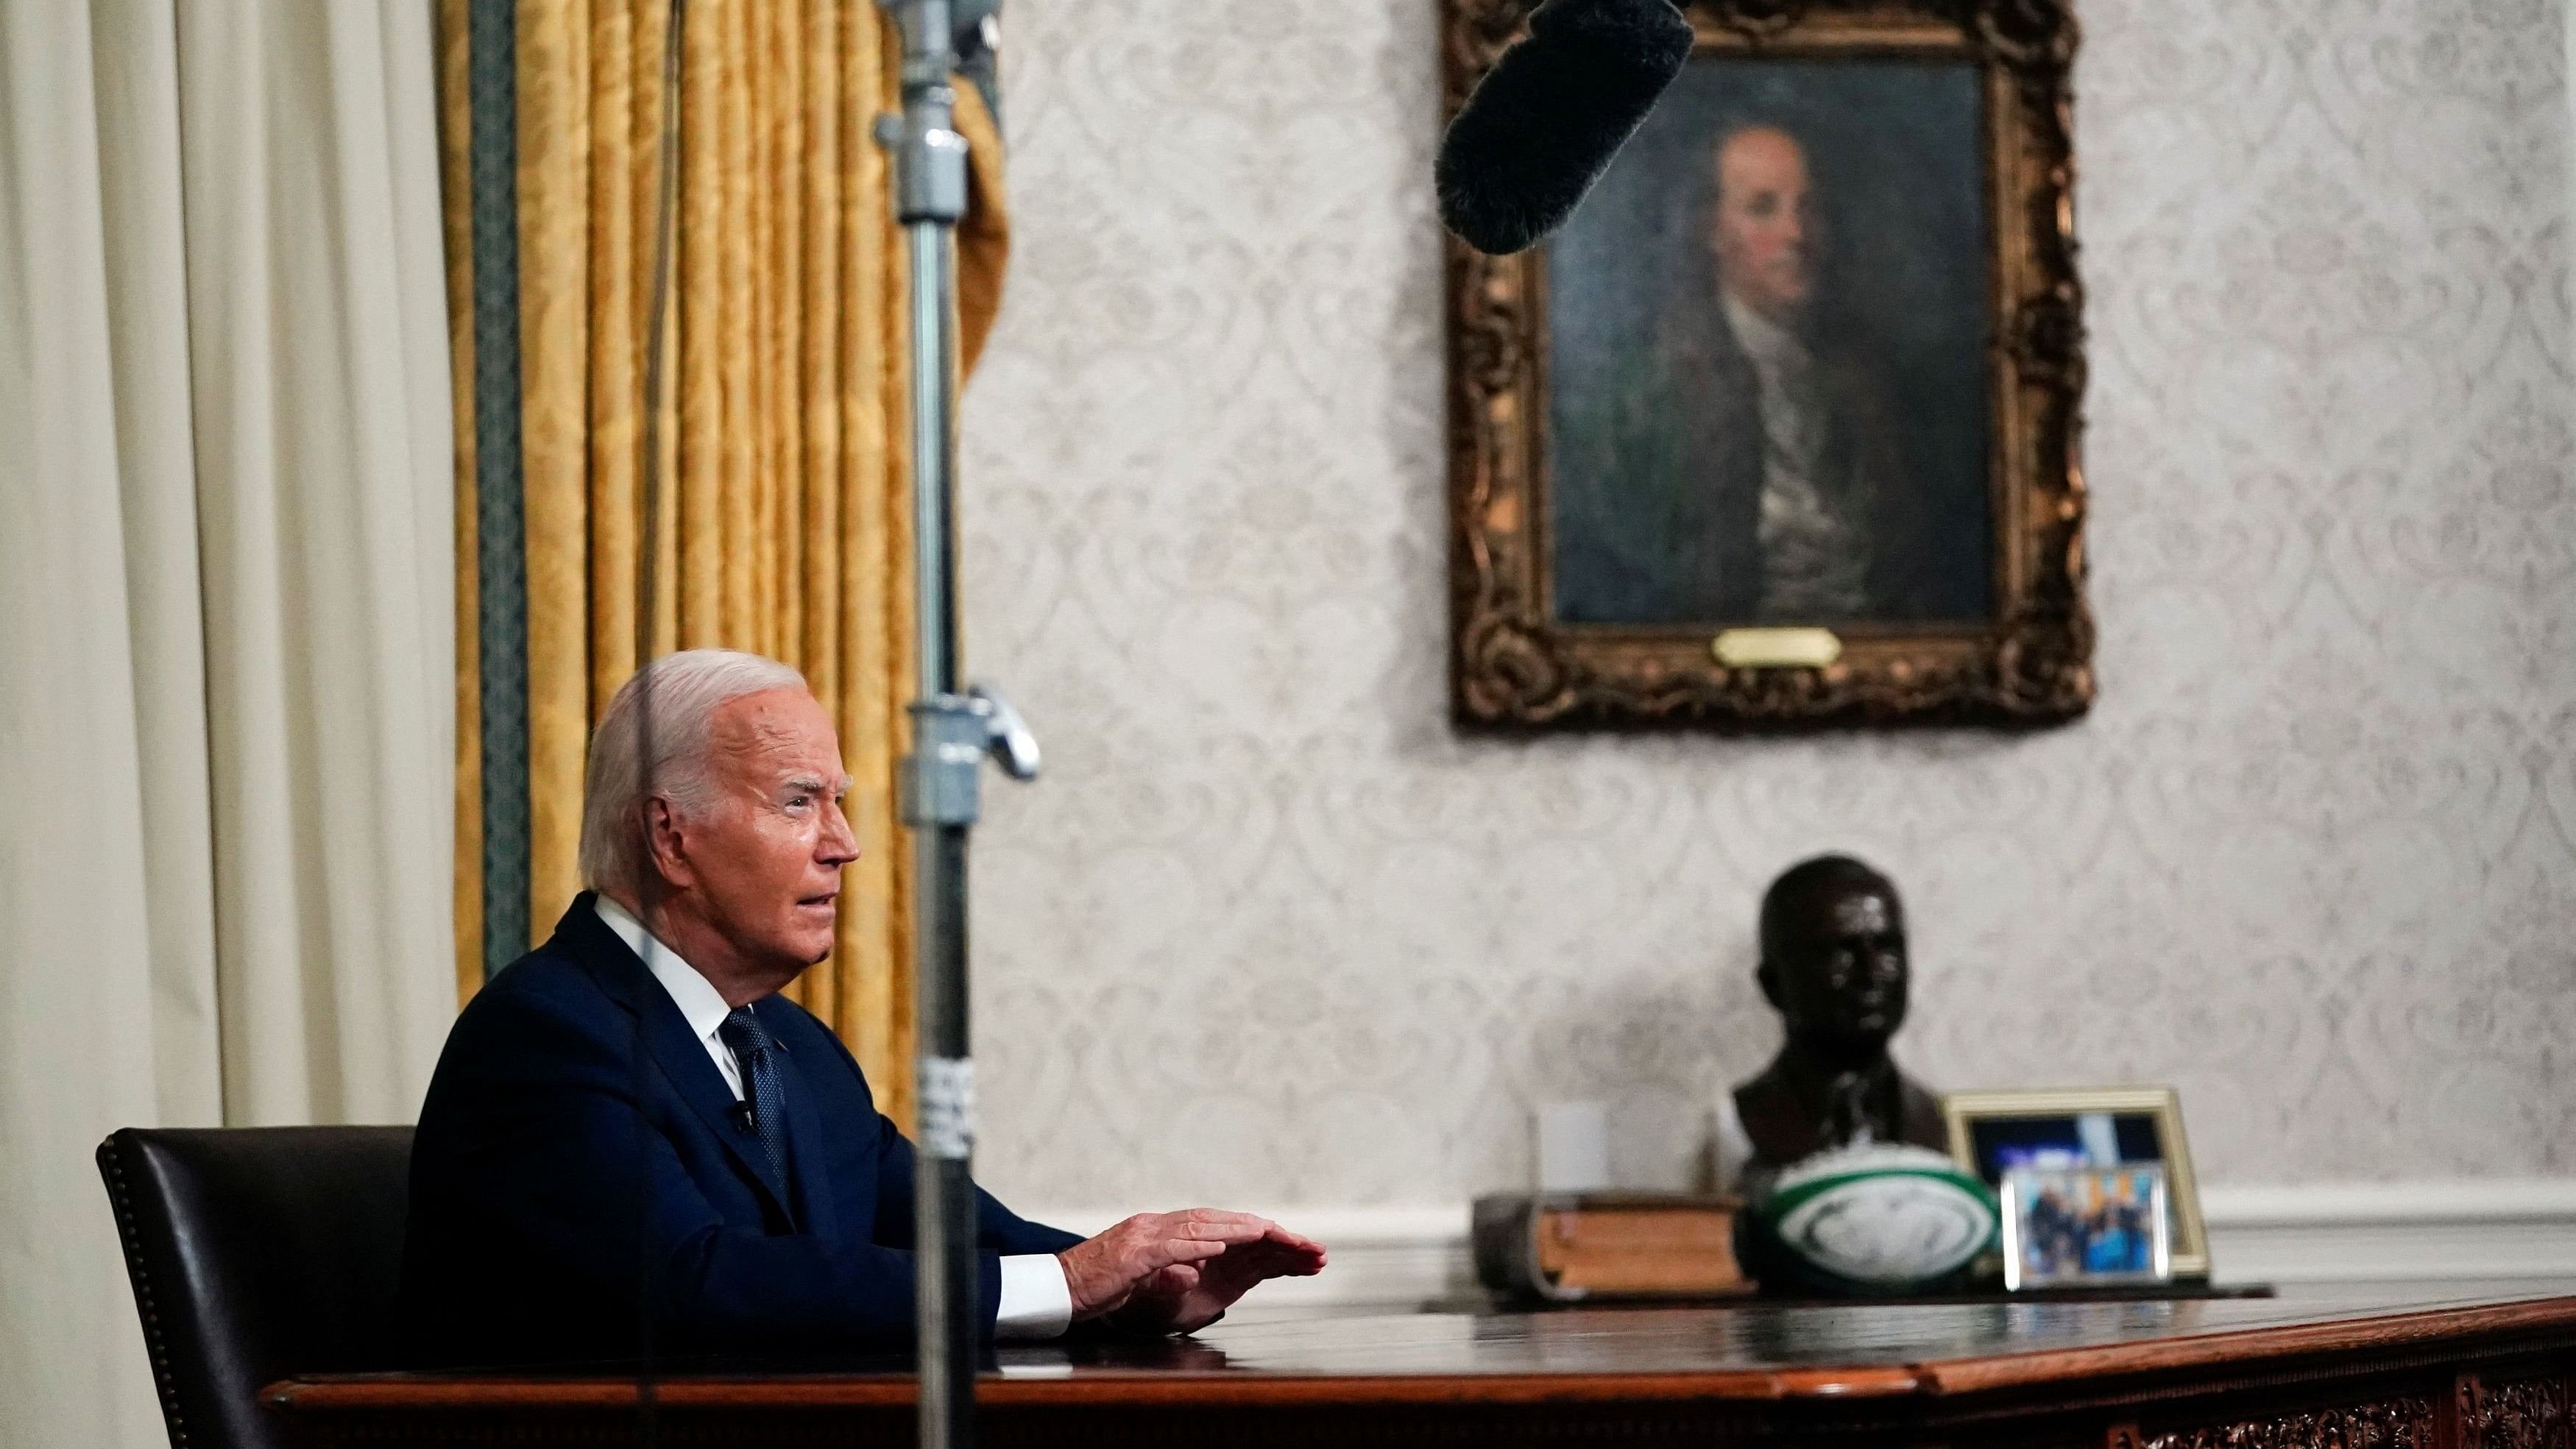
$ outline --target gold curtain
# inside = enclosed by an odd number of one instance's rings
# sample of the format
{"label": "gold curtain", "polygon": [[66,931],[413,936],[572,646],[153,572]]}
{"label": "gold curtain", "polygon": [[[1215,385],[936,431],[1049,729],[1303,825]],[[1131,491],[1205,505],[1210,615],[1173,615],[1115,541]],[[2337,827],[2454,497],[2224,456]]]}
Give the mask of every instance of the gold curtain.
{"label": "gold curtain", "polygon": [[[850,811],[864,854],[846,873],[836,954],[790,991],[841,1034],[898,1120],[909,1120],[912,1038],[909,857],[889,789],[913,688],[905,255],[889,209],[889,160],[871,136],[876,116],[898,109],[896,35],[872,0],[696,0],[685,24],[672,314],[659,435],[662,477],[653,649],[734,646],[797,664],[836,719],[855,789]],[[541,939],[573,894],[586,740],[599,711],[635,666],[643,389],[662,117],[667,0],[519,0],[515,25],[519,317],[527,606],[530,925]],[[971,86],[960,84],[961,125],[974,149],[975,208],[959,239],[967,359],[991,327],[1007,244],[994,128]],[[480,979],[479,893],[472,941],[462,928],[480,865],[479,781],[469,794],[460,730],[459,849],[460,980]],[[442,0],[442,76],[450,119],[463,116],[466,0]],[[460,530],[473,526],[471,456],[460,451]],[[461,717],[474,718],[476,673],[460,650]],[[469,199],[460,183],[447,196],[452,256]],[[450,178],[463,181],[464,124],[449,124]],[[471,548],[459,548],[460,601],[475,571]],[[460,437],[471,432],[470,387],[459,389]]]}

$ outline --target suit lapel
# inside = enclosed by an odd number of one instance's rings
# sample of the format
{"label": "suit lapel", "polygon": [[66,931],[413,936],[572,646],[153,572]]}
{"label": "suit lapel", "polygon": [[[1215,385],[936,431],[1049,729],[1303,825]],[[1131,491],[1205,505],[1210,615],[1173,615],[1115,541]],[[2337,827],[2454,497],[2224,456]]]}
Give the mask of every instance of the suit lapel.
{"label": "suit lapel", "polygon": [[610,997],[637,1015],[644,1028],[641,1044],[677,1095],[692,1109],[731,1157],[751,1176],[781,1216],[793,1220],[787,1188],[771,1167],[756,1135],[739,1131],[734,1105],[737,1099],[677,1006],[641,961],[597,915],[585,891],[557,928]]}

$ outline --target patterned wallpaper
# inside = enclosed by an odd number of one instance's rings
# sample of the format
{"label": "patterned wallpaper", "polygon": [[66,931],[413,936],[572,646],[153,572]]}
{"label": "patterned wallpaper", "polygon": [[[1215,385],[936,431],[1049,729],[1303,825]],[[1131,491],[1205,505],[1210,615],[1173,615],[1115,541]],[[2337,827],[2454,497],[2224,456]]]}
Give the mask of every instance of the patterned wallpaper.
{"label": "patterned wallpaper", "polygon": [[1758,741],[1697,737],[1462,738],[1445,721],[1440,257],[1427,173],[1436,138],[1433,0],[1012,0],[1007,73],[1019,255],[1001,331],[969,400],[967,588],[976,667],[1012,690],[1046,741],[1049,778],[996,791],[978,852],[978,1002],[989,1182],[1027,1203],[1433,1203],[1521,1181],[1533,1102],[1599,1094],[1614,1104],[1614,1166],[1637,1185],[1682,1181],[1716,1089],[1765,1061],[1776,1032],[1750,981],[1755,897],[1777,868],[1821,848],[1856,849],[1900,880],[1912,914],[1918,1004],[1899,1053],[1936,1086],[2175,1082],[2205,1178],[2228,1183],[2576,1172],[2576,592],[2562,0],[2084,0],[2079,202],[2095,361],[2089,432],[2102,702],[2083,725],[2023,739],[1959,732]]}

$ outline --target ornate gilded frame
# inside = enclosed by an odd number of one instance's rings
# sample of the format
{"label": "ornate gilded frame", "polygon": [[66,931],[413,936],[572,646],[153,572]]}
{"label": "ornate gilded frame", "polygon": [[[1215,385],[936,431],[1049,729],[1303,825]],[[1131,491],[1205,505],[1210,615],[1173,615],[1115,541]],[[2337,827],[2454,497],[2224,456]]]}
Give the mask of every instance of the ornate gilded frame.
{"label": "ornate gilded frame", "polygon": [[2154,1117],[2175,1225],[2170,1264],[2177,1279],[2205,1279],[2211,1274],[2206,1232],[2176,1091],[2170,1087],[2127,1086],[2059,1089],[2005,1089],[1945,1094],[1941,1100],[1952,1158],[1973,1175],[1980,1171],[1970,1142],[1970,1125],[1982,1118],[2060,1118],[2092,1113]]}
{"label": "ornate gilded frame", "polygon": [[[1454,715],[1464,723],[1501,726],[1696,725],[1738,729],[1957,722],[2031,727],[2078,717],[2093,699],[2093,623],[2083,595],[2086,492],[2078,458],[2086,364],[2072,222],[2071,68],[2078,28],[2065,0],[1697,0],[1690,6],[1700,55],[1968,58],[1984,75],[1988,188],[1995,252],[1989,355],[1995,441],[1988,474],[1996,529],[1994,617],[1972,626],[1855,626],[1822,638],[1716,640],[1709,627],[1570,624],[1553,620],[1546,454],[1548,372],[1544,248],[1497,259],[1447,238]],[[1443,0],[1444,105],[1451,115],[1518,32],[1536,0]]]}

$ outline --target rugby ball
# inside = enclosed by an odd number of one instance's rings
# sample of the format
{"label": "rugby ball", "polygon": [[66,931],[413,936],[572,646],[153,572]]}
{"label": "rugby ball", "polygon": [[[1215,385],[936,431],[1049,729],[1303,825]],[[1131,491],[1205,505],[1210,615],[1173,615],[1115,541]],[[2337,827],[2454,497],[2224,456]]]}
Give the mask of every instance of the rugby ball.
{"label": "rugby ball", "polygon": [[1745,1221],[1756,1278],[1769,1268],[1807,1285],[1832,1291],[1895,1292],[1927,1288],[1965,1268],[1996,1241],[1999,1217],[1993,1192],[1943,1154],[1906,1144],[1864,1144],[1830,1150],[1788,1167],[1748,1206]]}

